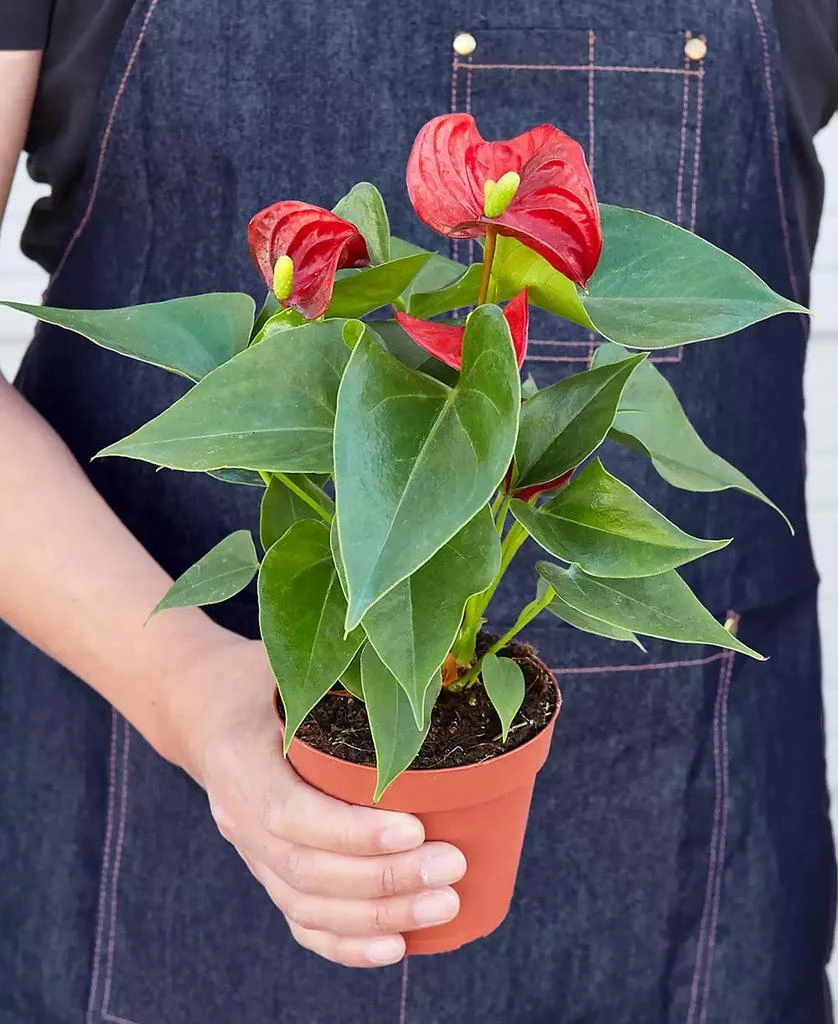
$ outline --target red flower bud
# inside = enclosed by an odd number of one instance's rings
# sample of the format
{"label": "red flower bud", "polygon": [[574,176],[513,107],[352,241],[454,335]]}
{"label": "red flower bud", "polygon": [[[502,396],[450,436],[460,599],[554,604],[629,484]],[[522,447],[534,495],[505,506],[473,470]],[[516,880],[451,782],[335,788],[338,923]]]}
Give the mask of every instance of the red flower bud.
{"label": "red flower bud", "polygon": [[471,114],[448,114],[435,118],[423,127],[414,143],[407,169],[407,185],[410,198],[419,217],[434,230],[448,237],[467,238],[485,235],[489,228],[516,239],[545,258],[556,269],[583,287],[596,267],[602,248],[600,217],[593,183],[580,145],[558,129],[546,123],[508,141],[487,142],[482,138]]}
{"label": "red flower bud", "polygon": [[283,304],[292,307],[308,320],[316,319],[325,312],[331,300],[337,269],[369,265],[369,256],[365,239],[354,225],[325,209],[295,201],[285,201],[273,205],[260,212],[251,221],[248,229],[250,252],[269,289],[274,288],[274,271],[279,258],[289,257],[293,271],[291,294],[282,297]]}
{"label": "red flower bud", "polygon": [[[542,493],[546,493],[558,489],[566,484],[570,479],[576,469],[572,469],[551,481],[519,489],[513,490],[513,496],[525,502]],[[504,482],[504,488],[508,493],[511,482],[513,469],[512,464],[509,465]]]}

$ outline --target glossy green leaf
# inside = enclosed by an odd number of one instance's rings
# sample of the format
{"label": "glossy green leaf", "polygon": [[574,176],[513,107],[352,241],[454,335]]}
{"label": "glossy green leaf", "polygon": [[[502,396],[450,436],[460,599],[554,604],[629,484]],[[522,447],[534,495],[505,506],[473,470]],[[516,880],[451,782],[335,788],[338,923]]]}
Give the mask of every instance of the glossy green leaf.
{"label": "glossy green leaf", "polygon": [[[278,479],[273,477],[263,496],[260,517],[260,537],[263,548],[267,551],[294,523],[304,520],[320,521],[322,517],[313,508]],[[333,512],[334,508],[333,502],[323,491],[320,485],[304,474],[293,474],[290,479],[328,511]]]}
{"label": "glossy green leaf", "polygon": [[346,602],[338,581],[329,546],[329,528],[323,523],[308,520],[297,522],[267,551],[260,570],[258,586],[260,629],[270,663],[278,684],[286,716],[285,750],[304,718],[349,666],[364,640],[363,630],[357,629],[344,638],[343,624],[346,612]]}
{"label": "glossy green leaf", "polygon": [[703,540],[683,532],[626,485],[606,471],[599,459],[594,459],[551,500],[537,508],[516,499],[510,505],[512,513],[534,539],[551,554],[565,562],[578,564],[587,572],[595,576],[624,578],[650,576],[668,571],[727,545],[730,540]]}
{"label": "glossy green leaf", "polygon": [[265,338],[281,331],[285,331],[306,325],[308,321],[293,308],[288,307],[279,309],[265,320],[258,332],[254,333],[251,345],[255,345],[263,342]]}
{"label": "glossy green leaf", "polygon": [[394,321],[374,321],[374,334],[381,339],[386,349],[407,367],[428,375],[452,387],[456,385],[459,375],[458,371],[432,356],[420,346]]}
{"label": "glossy green leaf", "polygon": [[332,300],[326,314],[327,317],[360,317],[392,303],[399,298],[430,258],[428,254],[420,253],[377,266],[352,271],[335,282]]}
{"label": "glossy green leaf", "polygon": [[483,268],[483,263],[478,263],[465,268],[461,276],[451,283],[439,290],[427,292],[413,292],[410,298],[408,310],[411,315],[421,318],[427,319],[452,310],[477,304]]}
{"label": "glossy green leaf", "polygon": [[180,470],[207,471],[231,468],[284,472],[331,472],[332,460],[332,437],[338,386],[350,354],[342,341],[343,320],[314,323],[274,334],[217,369],[168,409],[128,437],[106,448],[100,455],[121,455]]}
{"label": "glossy green leaf", "polygon": [[500,541],[489,510],[486,506],[426,563],[391,590],[366,613],[361,623],[378,654],[406,692],[418,724],[422,723],[425,691],[436,676],[457,635],[467,599],[490,585],[500,567]]}
{"label": "glossy green leaf", "polygon": [[[568,604],[554,594],[552,599],[546,610],[569,625],[579,630],[610,639],[632,643],[642,650],[647,650],[634,633],[629,630],[618,627],[589,616]],[[544,579],[538,578],[538,599],[542,598],[548,585]]]}
{"label": "glossy green leaf", "polygon": [[540,391],[529,399],[522,407],[520,429],[515,455],[519,486],[527,486],[550,481],[578,465],[602,443],[613,423],[623,390],[635,369],[646,357],[641,354],[624,359],[621,363],[601,367],[570,376]]}
{"label": "glossy green leaf", "polygon": [[334,213],[356,226],[366,241],[371,263],[376,266],[390,261],[390,234],[389,221],[385,205],[380,193],[375,186],[367,182],[360,182],[354,186],[347,195],[343,197],[333,209]]}
{"label": "glossy green leaf", "polygon": [[280,303],[273,292],[269,291],[256,318],[251,331],[251,339],[255,338],[270,318],[271,318],[280,311]]}
{"label": "glossy green leaf", "polygon": [[494,654],[488,654],[483,658],[481,671],[484,688],[499,717],[502,728],[502,741],[505,745],[513,721],[523,702],[525,694],[525,680],[521,668],[514,660],[505,657],[501,658]]}
{"label": "glossy green leaf", "polygon": [[255,487],[264,487],[264,481],[258,472],[250,470],[226,469],[209,471],[208,475],[224,482]]}
{"label": "glossy green leaf", "polygon": [[693,233],[647,213],[602,204],[603,251],[600,262],[584,293],[545,262],[513,240],[502,240],[493,268],[496,299],[509,298],[527,285],[532,302],[578,324],[594,330],[607,339],[637,349],[660,349],[724,336],[781,313],[807,313],[805,308],[771,290],[759,277],[738,260]]}
{"label": "glossy green leaf", "polygon": [[520,380],[508,326],[499,308],[485,305],[471,315],[464,338],[462,371],[456,387],[452,389],[399,363],[367,333],[356,345],[341,383],[335,429],[335,478],[341,551],[350,595],[347,628],[354,628],[376,602],[430,558],[487,504],[507,468],[514,448],[520,405]]}
{"label": "glossy green leaf", "polygon": [[765,659],[729,633],[707,610],[677,573],[673,571],[651,577],[635,579],[602,579],[587,574],[575,565],[568,569],[546,562],[537,562],[536,568],[540,575],[553,589],[560,600],[591,618],[640,634],[685,643],[709,644],[739,652],[760,660]]}
{"label": "glossy green leaf", "polygon": [[440,690],[439,680],[430,686],[425,694],[424,726],[418,729],[408,698],[402,688],[370,644],[364,647],[361,660],[363,691],[376,754],[377,770],[377,784],[373,800],[378,802],[391,782],[414,761],[429,731],[432,710]]}
{"label": "glossy green leaf", "polygon": [[259,567],[259,561],[252,537],[248,530],[239,530],[227,536],[177,579],[164,597],[155,608],[152,615],[167,609],[202,606],[222,602],[232,597],[247,587],[254,577]]}
{"label": "glossy green leaf", "polygon": [[363,645],[350,664],[344,671],[340,678],[341,685],[358,700],[364,701],[361,670],[361,660],[364,648]]}
{"label": "glossy green leaf", "polygon": [[461,277],[466,268],[464,264],[393,236],[391,240],[391,255],[392,259],[403,258],[410,255],[425,254],[430,256],[426,264],[402,294],[402,298],[407,304],[413,294],[423,292],[427,293],[436,291],[449,285]]}
{"label": "glossy green leaf", "polygon": [[523,402],[533,397],[539,390],[537,383],[531,374],[522,381],[521,392]]}
{"label": "glossy green leaf", "polygon": [[[655,366],[646,361],[632,376],[623,394],[609,437],[648,456],[658,473],[672,486],[695,492],[715,492],[731,488],[739,490],[763,502],[779,513],[792,530],[791,524],[779,508],[739,470],[708,448],[688,419],[671,385]],[[602,345],[595,352],[594,365],[598,367],[609,365],[624,358],[624,351],[617,345]]]}
{"label": "glossy green leaf", "polygon": [[44,322],[68,329],[110,350],[177,373],[198,381],[247,347],[254,319],[255,305],[250,296],[238,293],[213,293],[118,309],[102,310],[69,310],[11,302],[0,304],[29,314]]}

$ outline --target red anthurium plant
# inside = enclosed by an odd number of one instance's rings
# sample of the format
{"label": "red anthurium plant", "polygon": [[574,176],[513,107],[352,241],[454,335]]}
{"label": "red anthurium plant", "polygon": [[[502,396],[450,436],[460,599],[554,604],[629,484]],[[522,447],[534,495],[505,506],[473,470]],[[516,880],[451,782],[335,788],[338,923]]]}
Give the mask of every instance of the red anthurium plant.
{"label": "red anthurium plant", "polygon": [[[688,535],[604,467],[600,450],[607,437],[654,457],[653,468],[675,487],[705,491],[736,487],[771,506],[768,497],[701,442],[648,352],[730,334],[768,316],[805,310],[773,291],[741,263],[693,233],[644,212],[599,204],[581,146],[553,125],[541,125],[507,141],[484,141],[470,115],[436,117],[418,133],[407,167],[407,191],[418,217],[442,238],[482,238],[483,263],[470,267],[392,236],[384,203],[373,184],[358,184],[330,211],[286,198],[254,216],[248,232],[253,259],[270,292],[259,315],[249,294],[213,293],[129,308],[79,312],[7,303],[129,356],[160,366],[195,382],[184,398],[99,455],[127,457],[263,490],[257,549],[247,520],[176,581],[156,610],[226,601],[257,577],[261,636],[278,685],[284,747],[303,777],[346,799],[418,811],[430,836],[460,844],[470,862],[455,932],[407,943],[411,953],[453,947],[493,929],[508,908],[534,775],[545,757],[560,697],[548,670],[515,638],[538,616],[554,616],[580,631],[638,645],[642,636],[713,645],[760,658],[705,609],[677,570],[729,543]],[[601,336],[590,366],[540,388],[523,374],[531,303]],[[533,572],[532,597],[500,637],[481,629],[492,617],[492,599],[528,538],[543,550]],[[335,706],[356,723],[348,742],[330,741]],[[499,847],[497,814],[509,820],[509,849]],[[501,858],[509,880],[482,878]],[[493,837],[487,854],[473,838],[486,828]],[[471,813],[490,806],[488,824]]]}

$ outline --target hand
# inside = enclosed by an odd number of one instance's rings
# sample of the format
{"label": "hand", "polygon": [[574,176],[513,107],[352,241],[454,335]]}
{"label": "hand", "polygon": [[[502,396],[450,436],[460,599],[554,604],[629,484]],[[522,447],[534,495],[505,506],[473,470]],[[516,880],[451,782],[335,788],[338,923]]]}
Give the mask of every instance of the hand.
{"label": "hand", "polygon": [[466,862],[459,850],[446,844],[425,842],[422,824],[411,815],[349,805],[325,795],[303,782],[282,756],[280,730],[272,705],[274,682],[261,644],[236,638],[224,642],[191,667],[187,682],[177,681],[181,711],[174,715],[176,759],[207,791],[213,816],[222,835],[232,844],[288,922],[292,935],[301,945],[334,962],[353,967],[381,966],[402,960],[406,949],[402,932],[450,921],[460,909],[457,893],[449,886],[465,874]]}

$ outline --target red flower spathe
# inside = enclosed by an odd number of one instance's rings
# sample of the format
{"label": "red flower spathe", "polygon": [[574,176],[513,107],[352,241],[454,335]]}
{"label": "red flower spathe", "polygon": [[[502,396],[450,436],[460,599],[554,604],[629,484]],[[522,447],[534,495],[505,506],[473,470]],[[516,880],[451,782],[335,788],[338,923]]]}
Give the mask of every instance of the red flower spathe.
{"label": "red flower spathe", "polygon": [[316,319],[325,312],[331,300],[336,272],[341,268],[366,266],[370,263],[366,242],[356,226],[327,210],[303,202],[283,201],[264,209],[250,220],[248,232],[250,252],[268,286],[272,291],[274,270],[279,257],[288,256],[293,262],[292,291],[282,304],[292,307],[308,320]]}
{"label": "red flower spathe", "polygon": [[[396,321],[414,341],[429,353],[448,365],[460,370],[462,361],[462,349],[465,327],[424,320],[414,317],[402,312],[396,312]],[[507,304],[503,312],[509,326],[519,368],[521,367],[526,356],[528,336],[528,312],[527,293],[525,289]]]}
{"label": "red flower spathe", "polygon": [[[553,267],[583,287],[593,273],[601,254],[602,240],[599,212],[593,182],[580,144],[552,125],[543,124],[510,140],[490,142],[483,140],[471,114],[446,114],[429,121],[417,136],[408,162],[407,187],[412,204],[421,220],[438,232],[454,239],[483,236],[490,227],[502,235],[512,236],[545,258]],[[497,181],[510,170],[520,175],[520,184],[506,210],[492,219],[484,215],[486,181]]]}

